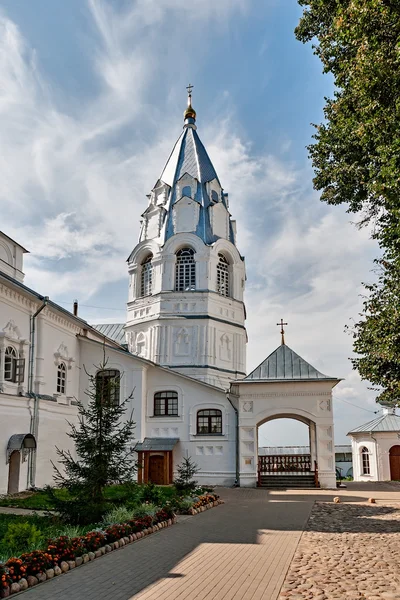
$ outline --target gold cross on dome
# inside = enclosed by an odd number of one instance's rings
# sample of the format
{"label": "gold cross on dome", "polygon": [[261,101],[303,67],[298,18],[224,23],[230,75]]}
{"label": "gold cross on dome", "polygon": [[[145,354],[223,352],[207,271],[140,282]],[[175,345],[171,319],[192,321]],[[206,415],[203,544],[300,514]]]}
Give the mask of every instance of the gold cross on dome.
{"label": "gold cross on dome", "polygon": [[278,324],[276,325],[281,327],[281,332],[280,330],[281,336],[281,345],[285,345],[284,334],[285,333],[284,328],[285,325],[288,325],[288,323],[283,321],[282,317],[280,323],[276,323]]}
{"label": "gold cross on dome", "polygon": [[187,89],[189,98],[191,98],[192,92],[192,90],[194,86],[191,84],[190,84],[185,88]]}

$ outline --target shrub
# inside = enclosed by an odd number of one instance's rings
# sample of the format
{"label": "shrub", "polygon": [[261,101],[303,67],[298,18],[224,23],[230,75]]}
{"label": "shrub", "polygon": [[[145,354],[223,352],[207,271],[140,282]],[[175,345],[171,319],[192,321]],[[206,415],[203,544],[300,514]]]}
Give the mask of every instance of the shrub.
{"label": "shrub", "polygon": [[157,512],[156,511],[155,517],[158,522],[165,521],[174,517],[174,513],[172,509],[171,508],[166,506]]}
{"label": "shrub", "polygon": [[4,564],[7,574],[8,572],[8,578],[6,574],[6,576],[9,583],[18,582],[21,578],[26,576],[26,565],[24,565],[21,558],[12,557]]}
{"label": "shrub", "polygon": [[153,518],[151,516],[147,515],[140,518],[132,519],[132,520],[128,522],[132,530],[132,533],[136,533],[140,531],[151,526],[153,522]]}
{"label": "shrub", "polygon": [[183,459],[182,463],[177,466],[178,476],[174,482],[174,485],[177,491],[183,493],[191,493],[197,488],[198,482],[193,479],[194,475],[199,471],[197,464],[193,462],[191,456]]}
{"label": "shrub", "polygon": [[26,574],[27,576],[31,575],[35,576],[39,573],[41,573],[48,569],[52,567],[54,563],[53,558],[48,552],[44,552],[39,550],[35,550],[29,553],[25,553],[20,556],[20,558],[26,570]]}
{"label": "shrub", "polygon": [[103,522],[110,525],[118,523],[124,523],[132,519],[135,515],[135,511],[124,506],[118,506],[109,511],[103,518]]}
{"label": "shrub", "polygon": [[141,485],[140,496],[143,502],[148,502],[152,503],[156,505],[160,505],[163,500],[163,495],[161,489],[151,482],[150,482],[142,486]]}
{"label": "shrub", "polygon": [[40,543],[42,539],[42,532],[36,528],[36,526],[27,522],[10,522],[3,539],[3,544],[8,547],[13,551],[30,549],[32,547],[37,547]]}

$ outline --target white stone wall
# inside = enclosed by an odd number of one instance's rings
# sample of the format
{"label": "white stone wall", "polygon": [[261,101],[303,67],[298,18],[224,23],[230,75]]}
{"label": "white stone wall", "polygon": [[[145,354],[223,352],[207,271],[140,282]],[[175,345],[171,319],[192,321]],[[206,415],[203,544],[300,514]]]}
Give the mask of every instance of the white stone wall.
{"label": "white stone wall", "polygon": [[23,267],[23,255],[25,251],[19,244],[0,232],[0,270],[19,281],[23,282],[24,278]]}
{"label": "white stone wall", "polygon": [[332,382],[315,381],[309,382],[255,382],[236,382],[234,393],[231,397],[239,412],[240,485],[244,487],[254,487],[257,482],[258,440],[258,426],[269,420],[279,418],[296,418],[310,426],[311,455],[312,461],[316,460],[318,464],[318,471],[321,487],[328,488],[334,488],[336,484],[335,469],[333,414],[332,405]]}

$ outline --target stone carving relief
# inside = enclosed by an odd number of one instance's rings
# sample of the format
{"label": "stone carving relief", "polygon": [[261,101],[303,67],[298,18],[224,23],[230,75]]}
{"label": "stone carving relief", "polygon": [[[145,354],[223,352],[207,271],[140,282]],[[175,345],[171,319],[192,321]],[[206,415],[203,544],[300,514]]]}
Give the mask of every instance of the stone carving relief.
{"label": "stone carving relief", "polygon": [[55,360],[55,366],[59,366],[61,362],[65,363],[68,369],[71,369],[73,364],[74,360],[73,358],[69,356],[69,354],[67,346],[62,342],[54,354]]}
{"label": "stone carving relief", "polygon": [[329,399],[324,399],[319,401],[319,410],[325,412],[325,411],[329,411],[331,410],[330,401]]}
{"label": "stone carving relief", "polygon": [[188,356],[190,353],[190,340],[189,331],[185,328],[180,328],[176,334],[174,346],[174,354],[177,356]]}
{"label": "stone carving relief", "polygon": [[242,403],[242,408],[243,412],[253,413],[253,402],[251,401],[247,401]]}
{"label": "stone carving relief", "polygon": [[21,334],[19,329],[13,320],[11,318],[3,329],[4,335],[9,339],[18,341],[21,337]]}
{"label": "stone carving relief", "polygon": [[231,361],[231,341],[230,337],[226,334],[225,333],[221,336],[220,340],[220,344],[219,351],[220,359],[227,362]]}

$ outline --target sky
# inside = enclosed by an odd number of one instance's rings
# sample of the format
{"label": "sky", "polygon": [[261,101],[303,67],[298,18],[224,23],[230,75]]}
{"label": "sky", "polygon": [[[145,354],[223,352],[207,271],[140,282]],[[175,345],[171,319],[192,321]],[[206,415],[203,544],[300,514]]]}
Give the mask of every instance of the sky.
{"label": "sky", "polygon": [[[246,260],[247,276],[246,300],[248,337],[247,364],[248,373],[281,342],[277,324],[281,317],[287,320],[286,343],[321,372],[344,379],[334,390],[335,443],[349,443],[348,430],[376,417],[375,395],[351,368],[352,340],[344,328],[359,319],[363,289],[361,283],[373,280],[372,262],[378,251],[367,229],[359,231],[344,207],[327,207],[312,186],[313,173],[306,147],[312,141],[313,124],[322,121],[324,98],[333,94],[333,83],[308,45],[297,42],[293,32],[302,12],[295,0],[161,0],[1,0],[0,15],[0,228],[31,251],[25,258],[26,284],[70,310],[75,297],[79,300],[81,317],[91,322],[124,322],[128,287],[126,259],[138,240],[140,215],[147,206],[147,196],[157,180],[182,127],[188,82],[194,84],[193,99],[199,134],[213,162],[224,189],[229,194],[232,217],[237,220],[238,246]],[[290,445],[307,443],[305,425],[286,420],[260,427],[260,445]]]}

